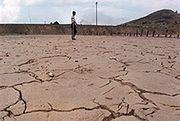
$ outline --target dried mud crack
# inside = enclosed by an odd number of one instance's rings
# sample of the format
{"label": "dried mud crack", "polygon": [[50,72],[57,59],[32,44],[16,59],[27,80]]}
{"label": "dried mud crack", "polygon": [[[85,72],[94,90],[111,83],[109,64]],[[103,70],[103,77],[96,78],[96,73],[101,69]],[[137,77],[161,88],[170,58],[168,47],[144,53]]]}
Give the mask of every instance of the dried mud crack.
{"label": "dried mud crack", "polygon": [[148,119],[146,118],[144,118],[140,116],[136,113],[135,109],[133,109],[129,108],[129,104],[125,102],[124,101],[123,99],[122,102],[118,105],[119,109],[118,111],[122,110],[121,109],[121,105],[124,103],[128,104],[127,105],[126,108],[126,112],[122,113],[123,112],[117,112],[111,109],[106,105],[102,105],[99,103],[94,101],[94,103],[95,103],[100,106],[101,109],[109,112],[111,114],[107,116],[106,116],[101,120],[104,121],[111,121],[111,120],[125,116],[132,116],[142,121],[148,121]]}
{"label": "dried mud crack", "polygon": [[12,74],[19,74],[23,73],[27,74],[32,77],[34,78],[34,80],[25,82],[23,82],[11,85],[0,85],[0,90],[8,88],[14,88],[18,86],[28,85],[34,83],[39,83],[41,84],[45,82],[50,82],[56,80],[61,76],[67,73],[72,72],[79,72],[79,70],[82,71],[82,69],[86,66],[90,65],[91,64],[87,64],[83,65],[79,65],[76,67],[72,69],[66,69],[66,71],[62,72],[61,73],[54,76],[48,79],[45,79],[39,78],[39,76],[33,72],[26,70],[19,69],[19,71],[8,73],[4,73],[0,74],[0,75],[4,75],[7,74],[5,75]]}
{"label": "dried mud crack", "polygon": [[20,67],[24,65],[32,64],[33,63],[39,60],[44,59],[52,59],[56,57],[64,57],[68,58],[69,61],[71,58],[70,56],[66,55],[53,55],[51,56],[47,56],[36,59],[29,59],[29,60],[18,65]]}
{"label": "dried mud crack", "polygon": [[9,106],[4,110],[9,113],[8,114],[8,116],[7,114],[4,118],[3,116],[3,120],[7,117],[13,117],[15,119],[20,116],[28,114],[37,113],[46,113],[53,112],[64,113],[68,113],[81,110],[88,111],[99,110],[103,110],[109,112],[110,114],[109,116],[105,116],[102,120],[103,121],[111,121],[113,119],[119,118],[123,116],[134,116],[134,117],[143,121],[148,121],[148,119],[144,118],[143,118],[137,114],[136,115],[135,109],[131,109],[129,112],[129,108],[130,109],[128,105],[127,108],[127,112],[125,113],[116,112],[109,108],[108,106],[100,104],[101,103],[93,102],[98,105],[96,106],[91,108],[85,107],[79,107],[66,110],[62,110],[54,108],[50,103],[48,103],[49,107],[49,109],[40,109],[28,111],[26,111],[26,103],[24,100],[25,104],[25,108],[24,111],[20,114],[13,114],[10,110],[6,110],[10,107],[14,105],[16,104],[14,104]]}
{"label": "dried mud crack", "polygon": [[9,109],[19,103],[21,100],[23,102],[24,108],[22,111],[22,114],[26,112],[27,107],[27,103],[26,102],[23,98],[21,90],[18,89],[14,87],[12,87],[17,93],[18,91],[19,96],[17,101],[12,104],[10,104],[10,105],[6,107],[2,110],[1,111],[1,112],[5,111],[3,112],[7,112],[7,115],[3,116],[2,119],[3,121],[6,117],[10,117],[13,116],[14,117],[16,115],[22,115],[20,114],[15,114]]}
{"label": "dried mud crack", "polygon": [[179,85],[180,76],[179,71],[179,63],[180,56],[179,51],[180,43],[177,39],[163,38],[130,37],[108,36],[77,36],[77,41],[70,41],[69,36],[63,35],[43,35],[34,36],[36,35],[20,36],[13,35],[11,36],[0,36],[0,42],[3,49],[0,53],[0,65],[2,69],[0,73],[0,120],[5,121],[14,120],[12,121],[39,120],[46,121],[50,120],[57,121],[67,121],[71,120],[84,121],[104,121],[125,120],[132,121],[136,120],[143,121],[179,121],[179,113],[180,109],[179,98],[180,94]]}
{"label": "dried mud crack", "polygon": [[151,103],[157,107],[157,104],[153,101],[147,98],[143,95],[145,93],[157,95],[160,95],[172,97],[179,95],[177,94],[170,94],[159,92],[148,91],[143,89],[138,88],[136,85],[130,82],[123,82],[123,79],[114,79],[114,81],[115,81],[121,84],[121,85],[130,87],[133,91],[134,89],[134,92],[138,94],[141,99],[144,99],[142,100],[146,103],[145,104]]}

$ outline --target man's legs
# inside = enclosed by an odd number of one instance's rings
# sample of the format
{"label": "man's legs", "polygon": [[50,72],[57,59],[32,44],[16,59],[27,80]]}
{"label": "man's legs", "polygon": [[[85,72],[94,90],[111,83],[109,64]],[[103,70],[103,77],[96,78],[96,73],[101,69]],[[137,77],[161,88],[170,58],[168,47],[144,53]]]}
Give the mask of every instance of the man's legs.
{"label": "man's legs", "polygon": [[72,31],[72,40],[75,40],[75,35],[76,33],[75,26],[76,25],[72,24],[72,29],[71,27]]}
{"label": "man's legs", "polygon": [[74,27],[74,38],[76,36],[77,32],[76,25]]}

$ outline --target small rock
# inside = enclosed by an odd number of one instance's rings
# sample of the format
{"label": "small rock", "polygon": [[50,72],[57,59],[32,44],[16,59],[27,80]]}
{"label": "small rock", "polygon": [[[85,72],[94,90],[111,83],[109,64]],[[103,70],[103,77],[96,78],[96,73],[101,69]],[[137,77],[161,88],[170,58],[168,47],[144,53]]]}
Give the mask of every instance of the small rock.
{"label": "small rock", "polygon": [[111,60],[116,60],[118,59],[114,56],[115,57],[110,57]]}
{"label": "small rock", "polygon": [[75,60],[75,62],[78,62],[78,60]]}
{"label": "small rock", "polygon": [[54,74],[52,72],[48,72],[49,77],[54,77]]}
{"label": "small rock", "polygon": [[9,53],[7,53],[6,52],[5,57],[9,57]]}

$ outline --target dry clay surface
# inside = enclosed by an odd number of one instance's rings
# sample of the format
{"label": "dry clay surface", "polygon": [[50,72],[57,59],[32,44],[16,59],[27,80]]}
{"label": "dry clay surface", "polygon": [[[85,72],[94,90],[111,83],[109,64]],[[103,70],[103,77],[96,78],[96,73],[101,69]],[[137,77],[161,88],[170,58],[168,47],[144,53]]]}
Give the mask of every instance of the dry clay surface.
{"label": "dry clay surface", "polygon": [[26,36],[14,36],[1,36],[0,40],[0,121],[180,121],[180,39],[174,39],[156,38],[105,36],[78,36],[77,41],[71,41],[69,36],[36,35]]}

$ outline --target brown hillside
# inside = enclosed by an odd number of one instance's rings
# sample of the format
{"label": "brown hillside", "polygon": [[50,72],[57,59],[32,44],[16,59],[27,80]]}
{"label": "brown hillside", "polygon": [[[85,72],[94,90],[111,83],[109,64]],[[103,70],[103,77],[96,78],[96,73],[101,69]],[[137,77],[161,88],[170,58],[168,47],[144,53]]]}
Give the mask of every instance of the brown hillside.
{"label": "brown hillside", "polygon": [[136,20],[134,20],[124,24],[124,25],[129,26],[138,26],[148,28],[164,28],[173,30],[178,31],[180,31],[180,14],[177,12],[175,12],[171,10],[167,9],[162,9],[164,10],[160,10],[150,14],[146,16]]}

